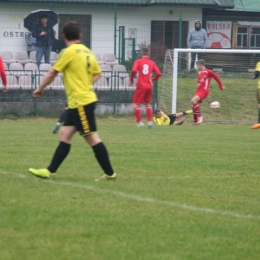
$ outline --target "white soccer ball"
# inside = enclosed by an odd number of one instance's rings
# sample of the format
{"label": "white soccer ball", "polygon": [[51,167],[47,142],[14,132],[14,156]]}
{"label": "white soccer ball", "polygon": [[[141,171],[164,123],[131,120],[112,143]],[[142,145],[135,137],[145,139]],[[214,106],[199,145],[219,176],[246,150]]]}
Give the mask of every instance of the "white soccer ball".
{"label": "white soccer ball", "polygon": [[215,101],[210,104],[210,108],[214,109],[218,109],[220,107],[220,103],[217,101]]}

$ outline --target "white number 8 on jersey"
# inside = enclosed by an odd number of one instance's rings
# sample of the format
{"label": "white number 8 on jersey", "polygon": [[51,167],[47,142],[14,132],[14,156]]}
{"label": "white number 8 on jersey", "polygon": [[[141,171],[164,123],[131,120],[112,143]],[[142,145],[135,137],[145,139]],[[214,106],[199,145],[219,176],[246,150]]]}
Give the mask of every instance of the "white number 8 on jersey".
{"label": "white number 8 on jersey", "polygon": [[143,74],[147,75],[149,72],[149,66],[146,64],[143,65],[143,71],[142,69]]}

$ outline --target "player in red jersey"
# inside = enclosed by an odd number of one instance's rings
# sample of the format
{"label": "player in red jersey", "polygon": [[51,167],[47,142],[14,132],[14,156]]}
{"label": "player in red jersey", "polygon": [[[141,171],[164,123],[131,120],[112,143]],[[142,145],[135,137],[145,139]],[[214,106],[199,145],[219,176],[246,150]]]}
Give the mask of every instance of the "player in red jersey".
{"label": "player in red jersey", "polygon": [[[153,89],[153,82],[157,80],[162,75],[159,69],[154,62],[150,60],[149,55],[149,48],[143,48],[141,52],[142,58],[135,61],[132,69],[131,76],[131,84],[133,84],[134,78],[137,72],[138,74],[136,86],[136,90],[133,97],[133,105],[134,113],[137,122],[137,126],[140,128],[145,125],[142,122],[141,111],[139,105],[144,104],[146,107],[146,114],[148,123],[147,124],[150,129],[153,125],[153,114],[152,109],[150,105],[152,97]],[[155,75],[152,74],[155,73]]]}
{"label": "player in red jersey", "polygon": [[201,59],[197,61],[198,77],[197,88],[195,96],[191,99],[193,110],[194,123],[193,124],[197,125],[202,123],[203,119],[203,116],[201,115],[199,103],[202,103],[203,100],[206,99],[210,92],[210,87],[211,79],[214,78],[217,82],[221,90],[224,90],[224,87],[218,75],[211,70],[207,69],[205,66],[205,60]]}
{"label": "player in red jersey", "polygon": [[0,76],[2,80],[3,86],[4,84],[4,90],[2,91],[7,92],[8,88],[7,90],[7,84],[6,75],[4,67],[4,64],[2,59],[0,56]]}

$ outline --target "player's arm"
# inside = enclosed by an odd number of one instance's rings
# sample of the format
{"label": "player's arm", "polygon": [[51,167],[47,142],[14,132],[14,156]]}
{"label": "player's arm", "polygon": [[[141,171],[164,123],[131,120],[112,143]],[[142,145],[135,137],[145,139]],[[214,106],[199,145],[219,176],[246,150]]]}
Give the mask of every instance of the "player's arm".
{"label": "player's arm", "polygon": [[153,117],[153,121],[155,124],[156,125],[161,125],[160,121],[158,120],[157,119],[154,115]]}
{"label": "player's arm", "polygon": [[38,98],[42,96],[43,95],[43,91],[45,87],[47,87],[54,79],[58,74],[59,72],[55,70],[52,67],[50,70],[45,76],[43,80],[40,84],[38,88],[33,92],[33,97]]}
{"label": "player's arm", "polygon": [[218,84],[220,89],[223,90],[224,88],[224,87],[221,80],[220,81],[220,77],[215,73],[211,70],[208,70],[209,75],[214,78],[217,82]]}
{"label": "player's arm", "polygon": [[2,59],[0,56],[0,74],[2,81],[2,82],[4,86],[4,92],[7,92],[8,88],[7,90],[7,84],[6,75],[4,67],[4,64]]}
{"label": "player's arm", "polygon": [[91,61],[92,75],[92,84],[96,83],[101,77],[102,76],[101,73],[102,71],[97,60],[95,56],[94,55],[90,57]]}
{"label": "player's arm", "polygon": [[134,81],[134,78],[138,69],[138,61],[135,61],[131,71],[130,82],[132,85]]}
{"label": "player's arm", "polygon": [[162,73],[161,72],[157,66],[158,65],[154,64],[154,70],[153,70],[155,74],[152,79],[153,82],[157,81],[159,78],[160,76],[161,78]]}
{"label": "player's arm", "polygon": [[101,73],[97,74],[94,74],[92,77],[92,83],[95,84],[101,77]]}
{"label": "player's arm", "polygon": [[165,121],[168,120],[168,116],[163,112],[161,112],[163,117]]}

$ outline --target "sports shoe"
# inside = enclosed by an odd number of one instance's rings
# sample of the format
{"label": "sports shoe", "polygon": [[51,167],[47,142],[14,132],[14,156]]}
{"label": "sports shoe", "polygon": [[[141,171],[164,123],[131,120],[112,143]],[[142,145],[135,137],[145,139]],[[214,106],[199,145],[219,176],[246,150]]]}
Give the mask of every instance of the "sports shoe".
{"label": "sports shoe", "polygon": [[153,126],[153,122],[152,121],[148,121],[147,124],[148,129],[151,129]]}
{"label": "sports shoe", "polygon": [[185,111],[186,115],[193,114],[193,110],[187,110],[189,111]]}
{"label": "sports shoe", "polygon": [[117,176],[116,177],[116,173],[115,172],[112,176],[106,175],[108,174],[103,174],[99,179],[95,179],[95,181],[100,181],[111,180],[115,180]]}
{"label": "sports shoe", "polygon": [[201,116],[199,117],[198,118],[196,123],[194,120],[193,125],[200,125],[203,121],[203,116]]}
{"label": "sports shoe", "polygon": [[259,129],[260,127],[260,123],[257,123],[252,126],[251,125],[251,129]]}
{"label": "sports shoe", "polygon": [[55,177],[53,176],[56,174],[52,174],[48,169],[37,169],[31,168],[30,167],[29,172],[38,177],[45,178]]}
{"label": "sports shoe", "polygon": [[56,134],[61,126],[61,123],[59,122],[58,121],[55,125],[54,129],[53,130],[53,134]]}
{"label": "sports shoe", "polygon": [[144,126],[144,123],[142,122],[140,122],[137,124],[137,128],[140,129]]}

